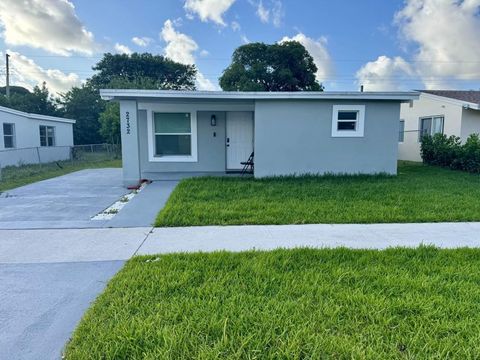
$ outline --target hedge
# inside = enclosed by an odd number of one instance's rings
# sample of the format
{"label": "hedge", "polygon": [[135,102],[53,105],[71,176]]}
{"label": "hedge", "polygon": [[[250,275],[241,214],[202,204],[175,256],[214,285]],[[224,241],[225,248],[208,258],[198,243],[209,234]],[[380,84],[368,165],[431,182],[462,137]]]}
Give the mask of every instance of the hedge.
{"label": "hedge", "polygon": [[434,165],[449,167],[453,169],[465,171],[473,173],[480,173],[480,138],[479,134],[471,134],[468,138],[466,142],[462,144],[459,137],[453,135],[448,137],[444,134],[436,134],[433,136],[427,135],[422,137],[421,148],[421,155],[424,163]]}

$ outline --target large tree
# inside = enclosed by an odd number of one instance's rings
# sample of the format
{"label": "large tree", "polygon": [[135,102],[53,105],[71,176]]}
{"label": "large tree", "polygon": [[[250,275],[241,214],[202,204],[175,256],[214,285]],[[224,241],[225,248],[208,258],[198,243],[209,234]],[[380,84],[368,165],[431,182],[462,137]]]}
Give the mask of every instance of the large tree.
{"label": "large tree", "polygon": [[186,65],[175,62],[160,55],[153,55],[149,53],[117,54],[113,54],[107,53],[92,69],[98,72],[88,81],[92,86],[98,89],[103,88],[123,88],[154,89],[195,90],[195,85],[196,69],[194,65]]}
{"label": "large tree", "polygon": [[323,86],[316,80],[315,75],[317,68],[312,57],[308,52],[303,45],[295,41],[289,41],[270,45],[262,43],[253,43],[241,46],[235,50],[232,58],[232,62],[227,69],[225,69],[219,80],[221,88],[226,91],[323,91]]}
{"label": "large tree", "polygon": [[77,120],[74,129],[74,139],[76,144],[90,144],[104,141],[108,142],[117,141],[120,133],[119,119],[114,120],[119,108],[117,104],[109,105],[100,98],[99,90],[103,88],[157,89],[195,89],[196,68],[192,65],[185,65],[174,62],[162,56],[148,53],[120,54],[115,55],[108,53],[92,68],[97,72],[82,86],[73,88],[63,96],[60,102],[65,112],[65,116]]}

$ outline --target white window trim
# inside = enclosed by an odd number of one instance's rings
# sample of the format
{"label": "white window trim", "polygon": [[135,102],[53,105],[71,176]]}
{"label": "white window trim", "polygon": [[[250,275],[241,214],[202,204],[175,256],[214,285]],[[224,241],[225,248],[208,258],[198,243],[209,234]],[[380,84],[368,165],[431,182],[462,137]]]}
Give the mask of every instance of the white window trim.
{"label": "white window trim", "polygon": [[[12,135],[7,135],[3,133],[3,137],[4,149],[15,149],[16,147],[16,134],[15,123],[10,123],[6,122],[2,124],[2,133],[3,131],[3,124],[7,124],[12,126]],[[12,139],[12,147],[6,147],[5,144],[5,137],[11,137]]]}
{"label": "white window trim", "polygon": [[[46,125],[40,124],[39,127],[39,135],[40,147],[55,147],[56,145],[56,127],[51,125]],[[45,132],[46,136],[45,137],[46,141],[46,145],[42,146],[41,144],[41,140],[42,136],[41,137],[40,127],[45,127]],[[53,143],[52,145],[48,145],[48,128],[52,128],[53,130]]]}
{"label": "white window trim", "polygon": [[[332,113],[332,130],[331,137],[364,137],[365,108],[365,105],[334,105]],[[337,130],[338,117],[338,113],[341,111],[358,111],[358,116],[356,130]]]}
{"label": "white window trim", "polygon": [[421,137],[424,137],[421,133],[422,127],[422,121],[426,119],[431,119],[432,123],[429,136],[430,135],[431,136],[435,135],[432,133],[433,129],[433,122],[435,118],[442,118],[442,132],[440,133],[444,134],[445,132],[445,115],[431,115],[427,116],[423,116],[419,117],[418,124],[418,132],[419,136],[417,138],[417,142],[421,144]]}
{"label": "white window trim", "polygon": [[[184,110],[179,106],[176,110],[169,110],[160,108],[156,109],[147,109],[147,114],[148,147],[149,159],[150,162],[198,162],[197,141],[197,115],[196,111]],[[158,112],[165,113],[189,113],[191,122],[191,155],[186,156],[182,155],[159,156],[155,156],[155,143],[154,120],[153,114]]]}

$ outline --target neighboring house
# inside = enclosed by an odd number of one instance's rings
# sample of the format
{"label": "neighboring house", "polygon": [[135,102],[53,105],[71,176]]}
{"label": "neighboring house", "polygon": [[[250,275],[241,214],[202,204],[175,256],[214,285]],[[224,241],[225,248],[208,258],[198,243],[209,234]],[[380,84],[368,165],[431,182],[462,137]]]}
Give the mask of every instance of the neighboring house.
{"label": "neighboring house", "polygon": [[36,163],[54,161],[69,159],[70,155],[71,146],[73,146],[73,126],[75,120],[36,114],[27,113],[0,106],[0,167],[14,165]]}
{"label": "neighboring house", "polygon": [[143,178],[154,180],[200,175],[215,175],[242,170],[242,164],[254,150],[254,177],[331,173],[366,174],[380,173],[397,174],[397,161],[400,103],[417,99],[419,94],[412,92],[282,92],[211,92],[144,90],[100,90],[103,99],[120,101],[123,169],[125,185],[133,185]]}
{"label": "neighboring house", "polygon": [[420,148],[421,137],[425,134],[433,135],[436,133],[443,133],[449,136],[454,135],[460,137],[463,143],[471,133],[480,133],[480,91],[447,91],[421,90],[419,99],[401,105],[399,141],[399,160],[421,161]]}

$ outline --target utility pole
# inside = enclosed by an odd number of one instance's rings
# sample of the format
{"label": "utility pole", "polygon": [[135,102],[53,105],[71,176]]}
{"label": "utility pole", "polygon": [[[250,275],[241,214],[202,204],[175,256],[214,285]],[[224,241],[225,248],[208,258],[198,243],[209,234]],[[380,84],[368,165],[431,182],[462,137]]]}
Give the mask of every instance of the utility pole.
{"label": "utility pole", "polygon": [[10,97],[10,86],[9,69],[9,58],[10,56],[7,52],[6,57],[6,96],[8,100]]}

